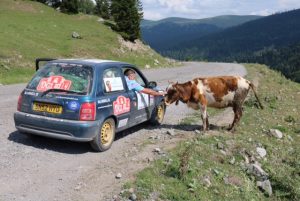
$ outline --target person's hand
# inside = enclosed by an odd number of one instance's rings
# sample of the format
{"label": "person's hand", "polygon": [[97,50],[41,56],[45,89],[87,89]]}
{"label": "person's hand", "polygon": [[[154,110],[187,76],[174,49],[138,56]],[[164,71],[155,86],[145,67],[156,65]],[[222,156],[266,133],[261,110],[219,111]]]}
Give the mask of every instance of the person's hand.
{"label": "person's hand", "polygon": [[162,96],[164,96],[168,93],[165,91],[159,91],[159,94]]}

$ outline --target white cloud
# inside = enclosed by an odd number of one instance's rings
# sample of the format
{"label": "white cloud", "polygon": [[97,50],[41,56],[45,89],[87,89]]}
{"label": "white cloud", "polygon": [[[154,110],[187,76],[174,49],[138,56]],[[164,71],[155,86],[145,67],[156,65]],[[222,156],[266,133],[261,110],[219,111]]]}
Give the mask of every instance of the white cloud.
{"label": "white cloud", "polygon": [[266,16],[270,15],[274,13],[274,11],[272,11],[269,9],[265,9],[263,10],[250,12],[252,13],[249,14],[253,15],[257,15]]}
{"label": "white cloud", "polygon": [[298,0],[278,0],[279,4],[280,7],[284,9],[286,9],[299,8],[300,6],[300,1]]}
{"label": "white cloud", "polygon": [[158,0],[158,3],[162,6],[166,7],[167,9],[172,10],[176,12],[183,13],[195,12],[195,8],[194,10],[192,6],[194,2],[193,0],[184,0],[186,1],[178,0],[171,0],[173,1],[167,0]]}
{"label": "white cloud", "polygon": [[144,19],[158,20],[163,18],[166,17],[159,12],[150,10],[144,10]]}
{"label": "white cloud", "polygon": [[214,16],[234,14],[235,15],[263,15],[263,16],[275,13],[281,11],[292,10],[290,9],[300,8],[300,0],[142,0],[143,5],[144,9],[144,13],[145,19],[155,19],[155,20],[168,17],[175,17],[198,18],[212,17]]}

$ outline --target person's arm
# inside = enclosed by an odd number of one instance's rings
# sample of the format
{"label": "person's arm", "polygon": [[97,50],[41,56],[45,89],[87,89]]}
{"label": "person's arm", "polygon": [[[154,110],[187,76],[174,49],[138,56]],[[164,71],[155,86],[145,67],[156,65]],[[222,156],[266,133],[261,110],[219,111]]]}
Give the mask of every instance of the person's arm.
{"label": "person's arm", "polygon": [[165,94],[165,92],[158,92],[148,88],[143,88],[143,89],[138,92],[140,92],[145,93],[150,95],[159,96],[164,96]]}
{"label": "person's arm", "polygon": [[134,80],[131,80],[128,82],[130,87],[128,88],[131,89],[132,89],[138,92],[140,92],[151,95],[158,96],[163,96],[167,93],[163,92],[158,92],[151,89],[142,87],[141,85]]}

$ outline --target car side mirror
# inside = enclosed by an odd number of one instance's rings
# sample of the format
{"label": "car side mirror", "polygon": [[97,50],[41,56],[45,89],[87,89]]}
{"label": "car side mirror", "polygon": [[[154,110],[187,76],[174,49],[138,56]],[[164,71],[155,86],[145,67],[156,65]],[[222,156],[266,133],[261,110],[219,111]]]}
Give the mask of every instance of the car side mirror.
{"label": "car side mirror", "polygon": [[152,89],[157,87],[157,83],[155,81],[151,81],[148,83],[148,87]]}

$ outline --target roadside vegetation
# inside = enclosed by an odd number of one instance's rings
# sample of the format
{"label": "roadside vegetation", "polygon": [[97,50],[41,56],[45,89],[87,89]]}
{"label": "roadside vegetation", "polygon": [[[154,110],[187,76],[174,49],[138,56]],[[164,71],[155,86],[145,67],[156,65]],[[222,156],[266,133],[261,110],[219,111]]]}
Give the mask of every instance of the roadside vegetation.
{"label": "roadside vegetation", "polygon": [[[54,58],[91,58],[115,60],[133,63],[139,67],[144,68],[147,64],[151,67],[162,66],[170,66],[172,64],[147,46],[143,46],[142,42],[138,43],[133,43],[123,40],[121,36],[100,21],[98,16],[80,14],[70,15],[62,13],[48,6],[37,2],[16,0],[17,1],[5,0],[0,0],[0,6],[1,19],[0,22],[0,84],[7,84],[21,82],[27,82],[31,77],[34,71],[34,60],[39,57]],[[80,37],[76,38],[72,37],[73,32],[77,32]]]}
{"label": "roadside vegetation", "polygon": [[[287,79],[279,73],[271,70],[264,65],[250,64],[245,64],[248,71],[248,79],[259,85],[257,90],[265,108],[261,110],[257,108],[255,98],[252,93],[244,106],[244,114],[235,133],[233,134],[222,129],[213,129],[207,133],[195,134],[194,138],[180,143],[177,147],[151,164],[151,166],[138,173],[135,180],[126,184],[123,189],[133,189],[138,200],[167,200],[178,201],[187,200],[191,201],[210,200],[300,200],[300,114],[300,85]],[[252,174],[248,167],[254,164],[258,164],[264,172],[272,187],[266,185],[258,187],[259,181],[256,175]],[[184,124],[199,124],[199,115],[185,119]],[[277,129],[283,133],[283,138],[278,138],[270,135],[270,129]],[[266,150],[266,155],[258,152],[258,148]],[[125,192],[124,197],[129,196]]]}

